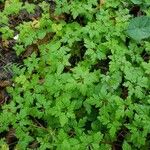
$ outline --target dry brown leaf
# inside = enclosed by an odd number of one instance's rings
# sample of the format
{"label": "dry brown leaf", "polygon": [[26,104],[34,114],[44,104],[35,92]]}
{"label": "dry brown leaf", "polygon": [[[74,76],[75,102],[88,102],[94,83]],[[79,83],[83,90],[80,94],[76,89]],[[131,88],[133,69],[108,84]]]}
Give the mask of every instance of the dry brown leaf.
{"label": "dry brown leaf", "polygon": [[3,80],[5,81],[0,81],[0,87],[3,88],[11,85],[12,84],[11,81],[7,80]]}
{"label": "dry brown leaf", "polygon": [[8,40],[4,40],[2,41],[3,47],[4,47],[8,48],[9,46],[9,41]]}
{"label": "dry brown leaf", "polygon": [[4,104],[6,100],[5,99],[5,91],[4,90],[0,90],[0,105]]}
{"label": "dry brown leaf", "polygon": [[17,139],[15,135],[15,129],[11,128],[10,128],[6,136],[6,140],[9,145],[10,145],[16,141]]}
{"label": "dry brown leaf", "polygon": [[40,26],[40,22],[39,21],[35,19],[36,20],[33,20],[32,24],[31,22],[31,27],[34,28],[39,28]]}
{"label": "dry brown leaf", "polygon": [[24,58],[26,58],[30,56],[33,52],[38,53],[38,46],[36,44],[32,44],[32,45],[27,46],[25,53],[24,51],[21,57]]}
{"label": "dry brown leaf", "polygon": [[50,33],[46,34],[46,36],[42,39],[40,39],[37,41],[37,45],[45,44],[49,42],[51,42],[49,41],[53,38],[54,34],[55,33]]}
{"label": "dry brown leaf", "polygon": [[39,84],[42,84],[46,81],[44,79],[40,79],[39,82]]}
{"label": "dry brown leaf", "polygon": [[100,6],[104,5],[105,1],[106,0],[100,0]]}

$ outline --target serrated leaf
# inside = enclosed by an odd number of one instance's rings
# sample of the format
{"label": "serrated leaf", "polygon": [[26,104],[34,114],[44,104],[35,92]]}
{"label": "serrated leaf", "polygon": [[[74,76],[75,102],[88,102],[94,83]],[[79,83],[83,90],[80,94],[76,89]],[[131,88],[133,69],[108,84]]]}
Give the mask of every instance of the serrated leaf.
{"label": "serrated leaf", "polygon": [[124,140],[123,146],[123,150],[131,150],[131,146],[125,141]]}
{"label": "serrated leaf", "polygon": [[143,0],[130,0],[135,4],[142,4],[143,2]]}
{"label": "serrated leaf", "polygon": [[62,142],[62,143],[61,147],[62,145],[61,149],[64,150],[70,150],[71,149],[70,144],[66,139]]}
{"label": "serrated leaf", "polygon": [[68,118],[67,117],[64,113],[62,114],[61,115],[59,118],[60,123],[62,127],[68,122]]}
{"label": "serrated leaf", "polygon": [[132,19],[129,24],[127,31],[127,34],[132,38],[137,41],[141,41],[143,39],[150,37],[150,17],[144,16],[140,16],[142,17],[137,17]]}
{"label": "serrated leaf", "polygon": [[9,150],[9,149],[8,145],[4,144],[1,146],[1,150]]}

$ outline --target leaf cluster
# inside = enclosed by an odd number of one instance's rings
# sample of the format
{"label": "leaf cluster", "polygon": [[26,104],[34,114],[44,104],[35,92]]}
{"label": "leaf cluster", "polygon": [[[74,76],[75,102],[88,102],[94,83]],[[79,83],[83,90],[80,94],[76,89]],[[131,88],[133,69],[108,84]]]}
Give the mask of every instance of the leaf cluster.
{"label": "leaf cluster", "polygon": [[[0,23],[6,24],[0,30],[3,34],[2,35],[3,40],[8,40],[13,38],[13,31],[18,31],[18,38],[13,48],[18,57],[23,56],[29,50],[28,57],[23,59],[23,65],[14,65],[13,68],[14,75],[13,79],[13,85],[7,89],[11,97],[11,101],[2,106],[0,110],[0,133],[8,132],[11,126],[15,131],[16,142],[14,149],[18,150],[35,149],[44,150],[48,149],[57,150],[108,150],[119,147],[125,150],[137,149],[142,150],[150,148],[149,138],[150,130],[149,128],[150,124],[150,97],[149,93],[150,83],[149,77],[150,73],[150,61],[145,58],[150,52],[150,45],[149,41],[144,39],[149,37],[149,21],[141,21],[146,17],[135,18],[131,20],[130,8],[128,6],[132,5],[133,1],[111,0],[107,0],[102,4],[95,0],[73,0],[56,0],[55,8],[55,12],[51,14],[49,2],[40,2],[34,1],[29,4],[11,0],[5,2],[5,8],[0,15],[3,18]],[[13,29],[9,29],[8,15],[14,13],[18,13],[23,7],[32,14],[35,6],[37,2],[43,13],[40,18],[22,22]],[[7,149],[7,142],[3,136],[0,141],[1,149]],[[146,19],[150,20],[147,15]]]}

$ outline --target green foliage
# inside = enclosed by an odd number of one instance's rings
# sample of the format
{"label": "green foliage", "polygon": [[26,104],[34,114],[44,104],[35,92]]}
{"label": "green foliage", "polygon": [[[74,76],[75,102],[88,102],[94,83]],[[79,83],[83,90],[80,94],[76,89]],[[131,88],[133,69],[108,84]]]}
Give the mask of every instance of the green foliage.
{"label": "green foliage", "polygon": [[150,17],[142,16],[141,17],[137,17],[131,20],[131,21],[128,28],[127,32],[129,35],[130,36],[134,39],[138,41],[143,40],[141,39],[149,38],[150,36]]}
{"label": "green foliage", "polygon": [[19,13],[19,10],[21,10],[22,4],[23,3],[18,1],[20,0],[9,0],[11,1],[6,1],[5,4],[4,12],[6,15],[15,14]]}
{"label": "green foliage", "polygon": [[137,5],[141,4],[145,4],[150,5],[150,4],[149,0],[130,0],[135,4],[139,4]]}
{"label": "green foliage", "polygon": [[[13,65],[13,85],[7,88],[10,95],[11,100],[3,105],[0,110],[0,132],[4,133],[9,131],[10,127],[14,129],[14,133],[17,139],[13,149],[19,150],[34,149],[44,150],[48,149],[53,150],[105,150],[118,149],[117,145],[124,150],[147,150],[150,146],[149,139],[150,127],[150,97],[149,93],[150,83],[149,77],[150,73],[150,61],[145,58],[150,52],[150,45],[148,40],[149,34],[149,17],[147,16],[132,18],[133,16],[129,14],[131,5],[134,3],[142,4],[138,1],[106,0],[102,5],[96,0],[86,0],[82,1],[78,0],[71,1],[65,0],[56,0],[56,6],[54,14],[51,11],[52,7],[48,2],[32,1],[24,3],[18,0],[5,1],[5,7],[0,16],[2,19],[0,22],[3,26],[0,30],[2,33],[2,40],[14,39],[14,32],[17,31],[19,37],[15,41],[13,49],[20,58],[24,58],[22,65]],[[41,17],[31,20],[23,21],[12,29],[9,29],[9,15],[13,14],[18,15],[21,9],[25,9],[30,13],[35,13],[35,4],[39,5],[42,11]],[[8,148],[6,139],[3,136],[0,141],[1,149]],[[138,40],[138,43],[130,38]]]}
{"label": "green foliage", "polygon": [[7,26],[5,27],[0,28],[0,33],[1,31],[3,40],[6,40],[10,38],[13,38],[14,31],[12,30]]}

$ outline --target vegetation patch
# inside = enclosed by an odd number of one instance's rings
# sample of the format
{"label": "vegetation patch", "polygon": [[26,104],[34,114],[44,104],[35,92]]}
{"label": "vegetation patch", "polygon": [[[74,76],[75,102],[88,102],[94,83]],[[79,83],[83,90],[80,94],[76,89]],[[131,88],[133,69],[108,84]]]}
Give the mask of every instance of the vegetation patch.
{"label": "vegetation patch", "polygon": [[37,150],[138,150],[148,150],[150,146],[150,75],[150,4],[149,0],[54,0],[0,0],[0,101],[0,149],[5,150],[28,150],[32,149]]}

